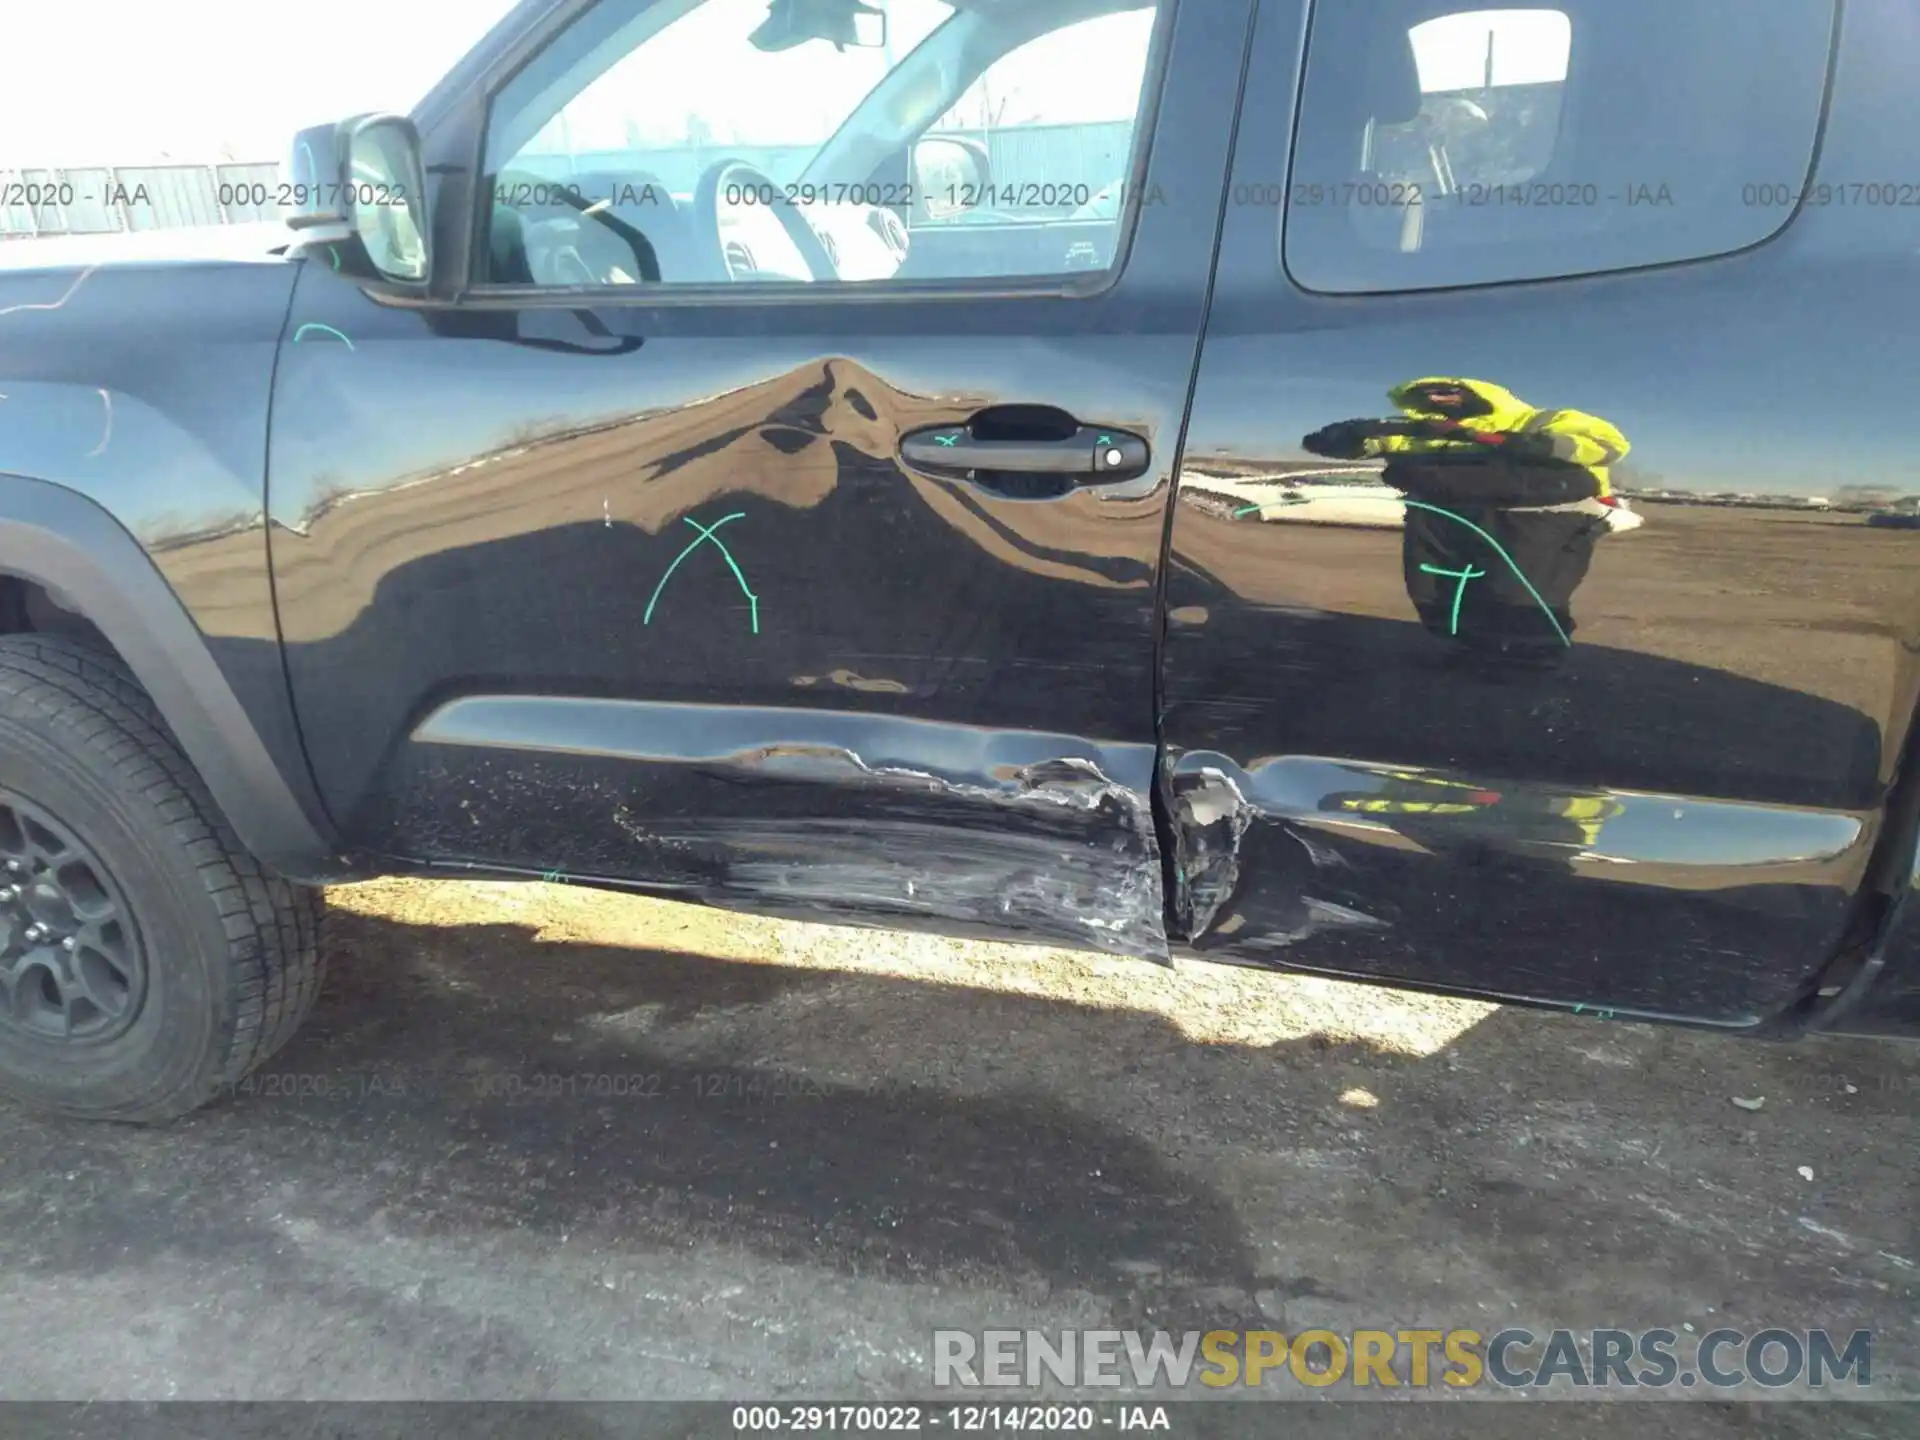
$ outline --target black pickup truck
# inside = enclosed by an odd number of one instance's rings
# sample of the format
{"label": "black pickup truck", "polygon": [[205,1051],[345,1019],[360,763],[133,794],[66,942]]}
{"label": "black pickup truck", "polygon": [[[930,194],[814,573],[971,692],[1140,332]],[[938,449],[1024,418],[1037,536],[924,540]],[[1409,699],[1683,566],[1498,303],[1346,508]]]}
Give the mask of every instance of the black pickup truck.
{"label": "black pickup truck", "polygon": [[408,115],[368,115],[299,134],[279,186],[283,242],[225,256],[67,259],[55,240],[0,247],[0,1087],[64,1113],[157,1120],[205,1102],[289,1037],[320,985],[317,886],[376,873],[542,877],[772,913],[1282,968],[1749,1035],[1920,1034],[1920,927],[1910,901],[1919,826],[1920,540],[1898,523],[1920,489],[1905,430],[1920,372],[1920,11],[1899,0],[1711,0],[1551,0],[1523,9],[1449,0],[525,0]]}

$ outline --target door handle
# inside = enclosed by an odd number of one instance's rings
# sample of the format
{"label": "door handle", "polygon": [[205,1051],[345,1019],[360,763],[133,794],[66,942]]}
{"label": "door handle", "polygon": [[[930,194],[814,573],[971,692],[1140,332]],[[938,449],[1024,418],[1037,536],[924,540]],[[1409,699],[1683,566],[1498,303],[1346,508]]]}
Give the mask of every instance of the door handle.
{"label": "door handle", "polygon": [[982,439],[966,424],[922,429],[901,437],[900,458],[913,467],[936,475],[975,480],[997,473],[1069,477],[1086,486],[1134,479],[1147,472],[1151,450],[1145,438],[1111,427],[1080,426],[1071,436],[1055,439]]}

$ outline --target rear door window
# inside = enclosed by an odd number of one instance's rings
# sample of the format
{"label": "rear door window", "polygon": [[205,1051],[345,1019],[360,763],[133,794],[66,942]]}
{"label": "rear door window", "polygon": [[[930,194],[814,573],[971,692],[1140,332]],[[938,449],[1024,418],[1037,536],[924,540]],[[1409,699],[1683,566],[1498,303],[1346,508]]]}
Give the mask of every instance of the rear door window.
{"label": "rear door window", "polygon": [[1426,289],[1582,274],[1690,260],[1738,251],[1776,234],[1800,199],[1815,149],[1833,32],[1834,0],[1770,0],[1761,25],[1752,6],[1733,0],[1563,0],[1553,7],[1431,11],[1406,4],[1317,4],[1312,24],[1285,223],[1284,259],[1292,278],[1310,290],[1344,293]]}

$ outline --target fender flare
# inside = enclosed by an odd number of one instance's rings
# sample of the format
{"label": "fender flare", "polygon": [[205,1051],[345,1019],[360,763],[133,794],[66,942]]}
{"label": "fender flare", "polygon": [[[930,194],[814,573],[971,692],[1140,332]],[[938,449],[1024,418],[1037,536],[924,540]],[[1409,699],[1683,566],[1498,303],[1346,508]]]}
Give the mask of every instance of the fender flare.
{"label": "fender flare", "polygon": [[201,630],[145,550],[107,510],[76,490],[27,477],[7,476],[0,497],[0,573],[36,584],[94,625],[118,653],[155,704],[242,845],[265,866],[289,878],[306,881],[340,878],[352,873],[314,815],[302,805],[219,666]]}

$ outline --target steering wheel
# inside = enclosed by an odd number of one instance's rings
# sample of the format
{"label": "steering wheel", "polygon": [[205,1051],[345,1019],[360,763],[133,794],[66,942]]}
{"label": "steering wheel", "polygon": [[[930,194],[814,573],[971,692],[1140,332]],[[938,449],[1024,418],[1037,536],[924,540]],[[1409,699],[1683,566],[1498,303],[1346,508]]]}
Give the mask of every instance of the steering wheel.
{"label": "steering wheel", "polygon": [[803,279],[778,270],[763,270],[751,245],[740,233],[758,229],[762,238],[781,237],[796,254],[808,273],[805,279],[817,282],[838,280],[838,271],[822,240],[800,209],[787,199],[785,189],[748,162],[723,158],[703,172],[694,191],[691,220],[700,246],[716,259],[725,278],[738,281],[766,273],[796,280]]}

